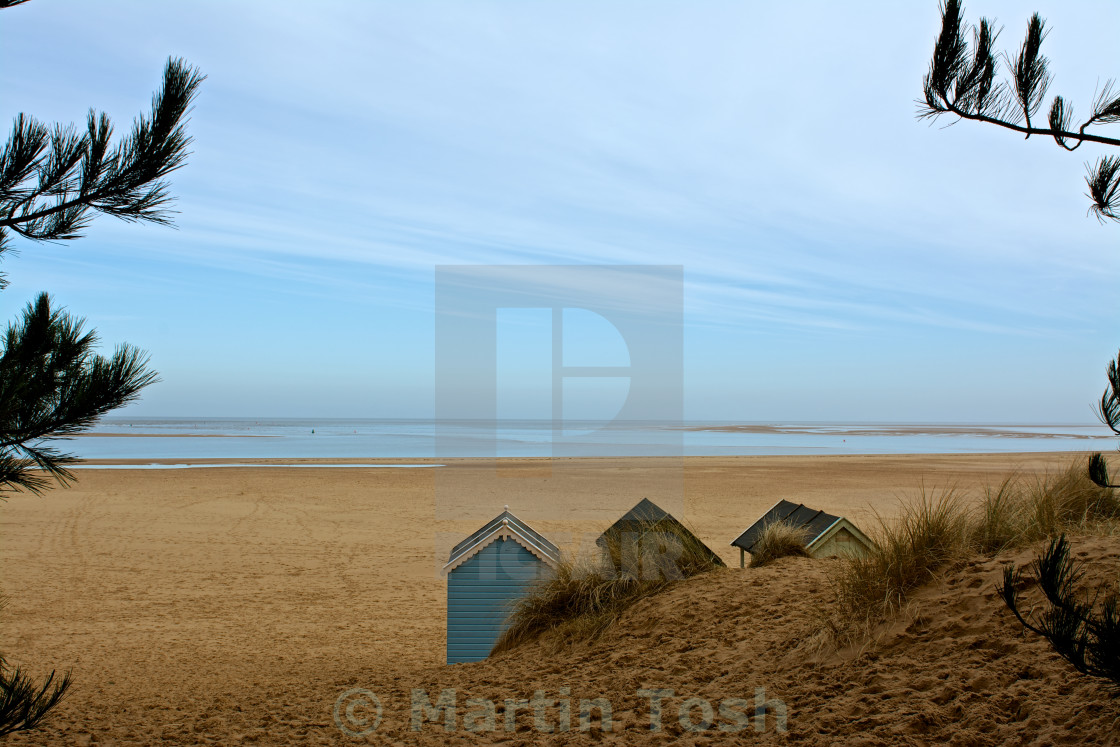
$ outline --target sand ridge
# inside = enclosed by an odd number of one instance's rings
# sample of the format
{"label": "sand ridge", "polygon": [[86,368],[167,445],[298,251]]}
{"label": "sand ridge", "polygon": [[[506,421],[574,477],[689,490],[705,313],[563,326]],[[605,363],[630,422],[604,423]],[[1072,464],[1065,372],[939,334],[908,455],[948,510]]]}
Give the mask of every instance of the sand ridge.
{"label": "sand ridge", "polygon": [[[1029,549],[999,560],[976,558],[913,596],[906,610],[841,651],[823,644],[816,620],[832,606],[826,571],[830,562],[787,557],[761,569],[727,569],[693,579],[634,606],[599,642],[559,648],[547,641],[502,654],[484,662],[429,671],[419,686],[430,701],[444,691],[456,693],[458,731],[466,731],[466,700],[477,697],[504,705],[507,698],[530,699],[537,689],[553,700],[561,693],[575,702],[601,698],[612,705],[612,731],[600,736],[626,744],[648,743],[709,744],[745,737],[762,744],[859,745],[931,744],[982,745],[1020,744],[1116,744],[1120,705],[1098,681],[1078,675],[1038,637],[1025,633],[995,594],[1005,560],[1027,563],[1035,553]],[[444,722],[412,718],[413,691],[396,691],[382,690],[388,713],[380,734],[438,745]],[[1092,580],[1106,581],[1120,572],[1120,542],[1099,538],[1074,538],[1074,551],[1094,560]],[[527,740],[562,722],[562,709],[552,706],[538,723],[521,711],[513,732]],[[554,738],[556,744],[596,742],[594,730],[582,734],[576,705],[567,736]],[[755,729],[754,706],[758,694],[767,705],[759,734]],[[498,707],[497,731],[504,731],[504,707]],[[654,708],[653,692],[661,694],[659,715]]]}

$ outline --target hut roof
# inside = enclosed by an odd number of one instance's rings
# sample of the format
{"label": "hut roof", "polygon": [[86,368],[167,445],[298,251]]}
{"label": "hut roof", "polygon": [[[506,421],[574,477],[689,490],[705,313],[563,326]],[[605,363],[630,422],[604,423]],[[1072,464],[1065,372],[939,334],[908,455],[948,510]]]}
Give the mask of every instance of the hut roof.
{"label": "hut roof", "polygon": [[560,552],[559,548],[510,512],[507,505],[504,511],[481,528],[453,547],[448,561],[444,568],[445,572],[453,569],[470,558],[483,548],[499,538],[510,538],[550,566],[554,566],[559,562]]}
{"label": "hut roof", "polygon": [[595,541],[599,547],[606,547],[606,538],[613,534],[635,533],[649,531],[657,525],[673,527],[671,531],[683,540],[695,541],[696,545],[706,551],[712,561],[719,565],[724,565],[722,559],[708,547],[677,519],[647,498],[643,499],[613,524]]}
{"label": "hut roof", "polygon": [[607,534],[616,531],[625,531],[635,525],[653,523],[667,520],[673,522],[679,523],[673,516],[662,509],[647,498],[643,499],[619,519],[603,533]]}
{"label": "hut roof", "polygon": [[841,518],[828,514],[821,510],[812,509],[802,504],[796,504],[782,499],[730,544],[750,552],[766,527],[773,523],[784,522],[806,530],[808,536],[806,544],[811,545]]}

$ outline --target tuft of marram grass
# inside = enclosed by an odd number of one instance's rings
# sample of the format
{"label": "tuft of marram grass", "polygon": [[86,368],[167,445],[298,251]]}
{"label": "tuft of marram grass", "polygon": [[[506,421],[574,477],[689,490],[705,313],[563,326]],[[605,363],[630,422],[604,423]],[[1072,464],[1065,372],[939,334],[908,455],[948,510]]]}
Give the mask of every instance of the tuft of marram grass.
{"label": "tuft of marram grass", "polygon": [[722,561],[692,535],[680,533],[679,527],[663,522],[641,522],[635,530],[620,534],[606,534],[601,555],[594,560],[581,562],[564,557],[554,571],[515,603],[509,619],[509,626],[493,647],[491,656],[548,635],[560,643],[593,640],[613,624],[628,607],[679,580],[722,567]]}
{"label": "tuft of marram grass", "polygon": [[763,566],[779,558],[792,556],[809,557],[806,546],[809,539],[807,530],[801,527],[797,527],[783,521],[778,521],[765,526],[751,552],[750,567],[754,568]]}
{"label": "tuft of marram grass", "polygon": [[1069,531],[1111,530],[1120,520],[1120,490],[1099,487],[1090,480],[1079,457],[1063,471],[1026,482],[1013,475],[1003,480],[998,487],[986,487],[982,500],[971,509],[963,495],[953,488],[936,495],[923,490],[918,499],[905,505],[896,522],[879,521],[874,546],[865,557],[845,559],[832,573],[832,583],[837,592],[841,615],[853,621],[897,611],[909,592],[933,579],[939,571],[971,553],[994,555]]}
{"label": "tuft of marram grass", "polygon": [[1018,479],[1014,474],[1004,479],[997,488],[985,487],[983,500],[977,508],[972,519],[970,534],[971,543],[978,552],[993,555],[1023,543],[1025,529],[1024,504]]}
{"label": "tuft of marram grass", "polygon": [[1043,476],[1026,483],[1014,476],[1006,478],[997,489],[986,488],[984,498],[972,518],[972,542],[974,550],[990,555],[1020,547],[1070,531],[1089,530],[1120,519],[1120,494],[1115,489],[1105,488],[1092,482],[1081,464],[1075,462],[1063,471]]}
{"label": "tuft of marram grass", "polygon": [[923,488],[917,499],[904,505],[900,518],[894,523],[880,519],[875,536],[875,544],[865,556],[848,558],[838,566],[833,579],[842,611],[847,615],[858,617],[872,611],[886,612],[899,608],[905,596],[915,588],[929,581],[937,570],[963,557],[969,548],[969,522],[962,496],[955,490],[951,489],[940,494],[929,493]]}
{"label": "tuft of marram grass", "polygon": [[556,638],[569,641],[594,639],[613,623],[626,607],[664,587],[666,582],[618,576],[597,565],[583,564],[564,558],[548,579],[541,582],[517,602],[511,614],[509,626],[492,649],[491,656],[537,639],[551,632]]}
{"label": "tuft of marram grass", "polygon": [[1039,540],[1056,536],[1064,532],[1090,529],[1099,524],[1120,519],[1120,490],[1098,486],[1091,481],[1083,465],[1078,460],[1064,471],[1052,476],[1048,475],[1029,484],[1023,492],[1023,512],[1022,544],[1028,544]]}

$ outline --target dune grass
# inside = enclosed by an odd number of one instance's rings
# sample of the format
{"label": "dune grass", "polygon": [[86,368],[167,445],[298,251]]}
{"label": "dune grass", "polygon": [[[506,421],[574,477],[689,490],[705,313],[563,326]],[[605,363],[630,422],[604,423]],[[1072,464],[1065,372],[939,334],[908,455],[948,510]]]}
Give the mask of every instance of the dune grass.
{"label": "dune grass", "polygon": [[[900,610],[910,593],[973,554],[997,555],[1064,532],[1120,531],[1120,491],[1093,484],[1080,457],[1064,471],[1029,480],[1011,476],[996,486],[987,486],[979,500],[958,490],[929,491],[923,488],[917,498],[905,504],[897,520],[880,519],[870,534],[875,544],[865,556],[842,558],[829,572],[839,603],[836,617],[823,611],[833,635],[848,634],[854,627]],[[511,614],[510,625],[491,653],[499,653],[546,635],[560,644],[594,639],[615,622],[628,607],[678,581],[723,565],[697,538],[674,533],[670,524],[648,523],[635,532],[606,536],[600,557],[583,563],[565,559],[554,573],[518,602]],[[805,554],[805,540],[794,527],[776,522],[767,528],[750,561],[754,568],[781,556]]]}
{"label": "dune grass", "polygon": [[1102,487],[1092,482],[1083,465],[1074,462],[1063,472],[1038,478],[1026,483],[1013,476],[1005,479],[997,489],[988,488],[972,522],[971,542],[975,551],[992,555],[1072,531],[1089,531],[1120,519],[1120,494],[1114,489]]}
{"label": "dune grass", "polygon": [[518,601],[512,612],[509,626],[492,649],[491,655],[506,651],[550,633],[559,641],[592,640],[614,622],[625,608],[665,587],[667,581],[618,576],[609,572],[604,564],[581,563],[564,558],[551,576]]}
{"label": "dune grass", "polygon": [[599,555],[592,560],[581,561],[564,558],[553,572],[516,603],[511,613],[509,626],[491,651],[491,655],[503,652],[547,635],[557,643],[569,643],[594,639],[615,622],[628,607],[679,580],[722,567],[724,563],[690,532],[681,533],[679,526],[663,522],[644,522],[629,528],[626,533],[605,533]]}
{"label": "dune grass", "polygon": [[1083,465],[1076,463],[1053,479],[1033,481],[1026,490],[1025,520],[1022,524],[1020,545],[1051,537],[1070,530],[1089,530],[1102,524],[1120,519],[1120,492],[1112,488],[1101,487],[1090,480]]}
{"label": "dune grass", "polygon": [[852,619],[865,619],[897,610],[911,591],[935,578],[938,572],[973,553],[993,555],[1069,531],[1091,531],[1120,521],[1120,492],[1092,483],[1080,458],[1063,471],[1027,481],[1011,476],[995,487],[987,487],[980,503],[971,506],[966,496],[953,488],[937,494],[923,490],[916,500],[904,505],[900,517],[892,523],[881,519],[872,535],[877,545],[864,557],[846,559],[832,571],[832,577],[842,616]]}
{"label": "dune grass", "polygon": [[1016,476],[1007,476],[998,487],[985,486],[983,500],[975,511],[973,523],[970,530],[970,539],[976,550],[985,554],[995,554],[1014,547],[1022,541],[1023,503],[1019,485]]}
{"label": "dune grass", "polygon": [[779,558],[792,556],[809,557],[806,547],[809,538],[807,530],[801,527],[797,527],[784,521],[779,521],[766,525],[752,549],[750,564],[751,568],[762,567]]}
{"label": "dune grass", "polygon": [[878,528],[872,535],[875,544],[865,556],[848,558],[836,567],[833,578],[842,611],[851,615],[873,610],[886,611],[897,608],[911,590],[929,581],[938,569],[962,556],[968,547],[969,527],[968,515],[962,496],[952,489],[939,495],[927,492],[924,488],[917,499],[905,505],[898,520],[892,523],[880,518]]}

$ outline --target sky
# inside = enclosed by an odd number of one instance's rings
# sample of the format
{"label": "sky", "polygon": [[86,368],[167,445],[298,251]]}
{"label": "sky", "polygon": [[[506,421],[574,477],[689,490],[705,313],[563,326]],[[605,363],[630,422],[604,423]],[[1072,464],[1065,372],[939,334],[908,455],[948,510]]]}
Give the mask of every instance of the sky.
{"label": "sky", "polygon": [[[207,75],[190,116],[191,156],[171,177],[176,229],[96,218],[83,239],[53,246],[23,243],[2,263],[11,285],[0,294],[0,315],[9,320],[41,290],[97,330],[105,352],[123,341],[146,349],[162,380],[120,414],[135,417],[432,417],[436,399],[435,273],[438,266],[658,265],[682,267],[683,415],[688,420],[1089,423],[1120,343],[1120,224],[1102,225],[1086,214],[1085,164],[1111,151],[1091,144],[1070,155],[1051,142],[972,122],[920,121],[914,113],[940,21],[937,2],[366,2],[34,0],[0,12],[0,121],[24,111],[45,122],[83,122],[89,107],[108,113],[120,133],[149,106],[168,56],[182,57]],[[1000,49],[1017,46],[1032,10],[1048,20],[1053,87],[1084,113],[1107,78],[1120,76],[1115,50],[1120,8],[1116,2],[978,0],[965,6],[970,21],[989,16],[1004,27]],[[548,317],[527,310],[502,312],[497,361],[505,417],[533,417],[542,412],[533,387],[551,360]],[[591,359],[625,364],[626,344],[607,323],[576,326]],[[610,381],[602,393],[586,392],[578,413],[611,416],[624,394]]]}

